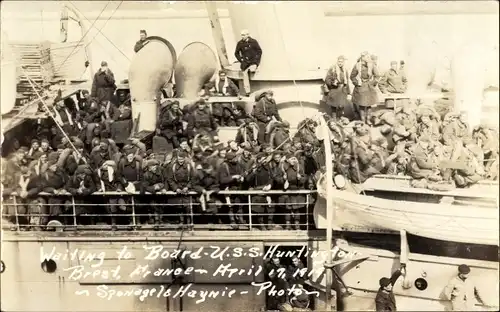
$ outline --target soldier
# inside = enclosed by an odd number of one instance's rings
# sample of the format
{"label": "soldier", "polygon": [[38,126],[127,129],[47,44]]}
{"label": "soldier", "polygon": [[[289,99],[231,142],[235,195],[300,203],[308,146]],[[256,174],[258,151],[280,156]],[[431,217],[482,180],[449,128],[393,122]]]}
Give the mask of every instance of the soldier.
{"label": "soldier", "polygon": [[240,126],[239,127],[235,140],[236,143],[241,144],[245,142],[249,142],[250,144],[254,143],[254,144],[258,142],[259,128],[252,118],[248,117],[249,118],[246,118],[244,123]]}
{"label": "soldier", "polygon": [[135,46],[134,47],[134,52],[136,53],[140,51],[148,42],[149,44],[149,40],[147,40],[147,34],[146,30],[140,30],[140,40],[136,42]]}
{"label": "soldier", "polygon": [[117,177],[122,189],[130,193],[134,194],[137,190],[141,190],[142,184],[141,182],[143,178],[142,164],[142,160],[137,156],[136,151],[131,145],[123,147],[123,156],[119,161],[117,171]]}
{"label": "soldier", "polygon": [[290,126],[290,124],[286,121],[282,121],[284,122],[274,124],[274,127],[271,127],[269,137],[269,143],[272,148],[279,148],[277,147],[283,148],[283,143],[284,143],[290,140],[289,130]]}
{"label": "soldier", "polygon": [[251,145],[247,142],[247,143],[242,144],[242,152],[238,157],[238,161],[241,165],[243,168],[244,172],[249,172],[254,165],[255,163],[255,159],[252,155],[253,149]]}
{"label": "soldier", "polygon": [[183,114],[179,107],[179,101],[174,101],[172,102],[168,100],[161,104],[159,118],[158,130],[160,135],[166,138],[168,142],[172,144],[173,148],[178,148],[180,145],[180,139],[183,134]]}
{"label": "soldier", "polygon": [[217,214],[222,204],[217,193],[220,191],[217,174],[214,170],[214,167],[208,163],[204,163],[200,166],[201,170],[198,171],[196,175],[196,181],[194,184],[194,190],[201,195],[199,199],[201,207],[202,212],[202,216],[208,224],[217,224],[221,222]]}
{"label": "soldier", "polygon": [[217,140],[217,126],[209,110],[206,106],[205,100],[201,99],[196,102],[195,105],[197,108],[189,115],[188,120],[188,124],[187,129],[188,135],[191,140],[198,134],[207,135],[213,139],[213,140]]}
{"label": "soldier", "polygon": [[[178,152],[176,158],[176,160],[172,162],[170,166],[167,167],[166,179],[170,189],[178,194],[177,196],[167,199],[169,203],[176,212],[181,214],[179,219],[182,226],[191,224],[192,207],[190,207],[190,199],[188,193],[192,188],[192,184],[195,172],[193,166],[187,159],[187,154],[184,152]],[[184,216],[187,215],[187,218]]]}
{"label": "soldier", "polygon": [[425,179],[429,181],[442,181],[438,168],[439,165],[436,158],[431,156],[431,152],[430,139],[427,137],[421,137],[418,143],[413,152],[414,153],[410,161],[409,167],[409,174],[415,179]]}
{"label": "soldier", "polygon": [[55,121],[61,126],[63,130],[67,133],[73,134],[74,126],[74,121],[72,115],[68,109],[63,101],[56,101],[58,102],[55,102],[53,113],[54,112]]}
{"label": "soldier", "polygon": [[430,140],[437,141],[441,141],[441,135],[438,121],[432,118],[434,116],[429,112],[425,112],[421,114],[420,118],[420,122],[418,123],[417,130],[417,136],[427,136],[432,139]]}
{"label": "soldier", "polygon": [[[286,290],[288,287],[286,279],[286,267],[280,263],[280,258],[274,255],[270,261],[265,264],[266,278],[268,278],[272,283],[275,287],[276,291],[282,290]],[[280,305],[286,302],[286,296],[280,296],[276,295],[274,296],[270,296],[268,310],[277,310]]]}
{"label": "soldier", "polygon": [[[69,178],[63,169],[57,166],[57,159],[52,155],[49,159],[49,166],[47,171],[42,176],[40,187],[43,192],[56,195],[62,193],[65,186],[68,182]],[[66,223],[64,219],[68,219],[59,216],[63,211],[63,200],[57,196],[48,196],[48,205],[42,206],[42,218],[40,223],[43,225],[47,225],[50,220],[56,220],[62,223]]]}
{"label": "soldier", "polygon": [[[467,121],[467,117],[465,112],[461,112],[460,114],[450,113],[445,116],[443,123],[442,137],[444,145],[448,147],[449,150],[452,150],[458,153],[463,141],[468,139],[470,137],[469,128]],[[452,161],[456,156],[456,155],[453,151]]]}
{"label": "soldier", "polygon": [[[115,148],[110,147],[110,140],[104,139],[105,140],[100,140],[99,145],[93,148],[93,149],[90,155],[90,165],[94,168],[100,168],[103,164],[105,161],[112,160],[114,155],[117,151],[117,150],[116,146]],[[116,150],[116,152],[113,152],[113,150]]]}
{"label": "soldier", "polygon": [[471,271],[470,267],[464,264],[458,266],[458,275],[451,279],[448,284],[444,289],[444,293],[447,299],[451,301],[452,307],[452,311],[473,311],[475,308],[475,304],[474,299],[477,299],[481,304],[485,304],[477,288],[474,284],[469,278],[469,275]]}
{"label": "soldier", "polygon": [[[286,162],[284,162],[281,168],[282,174],[275,177],[278,184],[283,185],[283,189],[292,191],[301,190],[305,188],[307,180],[307,177],[304,172],[302,166],[295,155],[289,155]],[[296,230],[300,230],[300,223],[301,215],[304,211],[306,200],[305,196],[300,194],[295,195],[285,194],[280,196],[279,203],[284,206],[286,211],[285,218],[285,230],[292,230],[291,225],[293,221],[293,228]]]}
{"label": "soldier", "polygon": [[[76,170],[73,176],[70,177],[66,185],[66,188],[71,195],[76,196],[87,196],[95,192],[97,189],[95,182],[94,174],[91,169],[88,165],[79,165]],[[80,199],[75,199],[75,216],[80,223],[82,220],[78,218],[83,214],[93,214],[95,209],[92,209],[92,207],[87,205],[80,205],[84,202]],[[90,217],[90,224],[95,225],[95,217]]]}
{"label": "soldier", "polygon": [[295,136],[302,144],[309,144],[313,146],[314,147],[316,147],[320,145],[319,141],[316,136],[315,131],[317,124],[315,121],[309,118],[306,118],[298,124],[298,130]]}
{"label": "soldier", "polygon": [[350,97],[349,74],[347,68],[345,68],[345,56],[339,56],[336,64],[329,69],[325,78],[325,103],[332,109],[330,114],[335,121],[343,116],[345,106],[348,105],[348,101]]}
{"label": "soldier", "polygon": [[393,311],[397,311],[396,302],[395,297],[393,291],[393,287],[400,276],[406,274],[406,265],[401,263],[401,268],[395,271],[390,278],[384,277],[379,280],[380,287],[375,298],[376,310],[378,312]]}
{"label": "soldier", "polygon": [[236,59],[240,62],[240,67],[243,74],[243,80],[246,97],[250,95],[251,89],[250,90],[249,72],[255,73],[257,69],[260,64],[262,54],[262,50],[257,40],[250,37],[248,30],[242,30],[241,35],[242,39],[237,43],[235,51],[235,55]]}
{"label": "soldier", "polygon": [[295,311],[312,311],[309,309],[310,299],[309,301],[309,296],[305,290],[304,289],[302,284],[297,284],[296,288],[295,288],[293,293],[290,297],[289,302],[294,312]]}
{"label": "soldier", "polygon": [[87,156],[84,150],[84,146],[82,141],[78,139],[74,139],[73,145],[76,149],[76,151],[71,148],[67,148],[61,152],[58,162],[58,167],[64,168],[69,176],[72,176],[76,170],[78,166],[83,165],[87,163]]}
{"label": "soldier", "polygon": [[[106,160],[102,165],[97,171],[99,179],[98,191],[105,193],[107,192],[124,191],[121,184],[117,177],[117,164],[112,160]],[[111,219],[112,231],[117,229],[117,213],[123,213],[127,211],[127,204],[124,198],[120,196],[121,197],[111,197],[109,200],[109,205],[105,205],[106,211],[111,215]]]}
{"label": "soldier", "polygon": [[253,110],[253,115],[257,122],[259,129],[259,133],[258,140],[261,144],[266,142],[266,136],[268,133],[267,127],[271,121],[282,121],[281,117],[280,117],[276,103],[273,97],[273,90],[268,90],[261,93],[256,94],[255,99],[256,103]]}
{"label": "soldier", "polygon": [[[457,160],[460,165],[460,168],[456,170],[453,177],[455,181],[457,187],[465,187],[475,183],[479,182],[485,174],[483,163],[480,162],[474,152],[477,147],[469,138],[468,140],[464,142],[465,146],[461,148],[461,152]],[[475,151],[480,153],[482,154],[482,151]]]}
{"label": "soldier", "polygon": [[[241,187],[244,181],[244,171],[234,152],[227,152],[226,155],[225,160],[220,166],[218,170],[218,177],[221,190],[241,190]],[[241,224],[245,224],[242,214],[241,199],[238,195],[234,196],[226,196],[226,203],[229,207],[229,214],[230,222],[233,228],[237,228],[237,223]]]}
{"label": "soldier", "polygon": [[[144,178],[142,182],[144,191],[153,194],[162,193],[166,193],[166,180],[164,176],[164,172],[160,169],[159,162],[153,159],[147,161],[146,167],[146,171],[144,174]],[[153,200],[150,204],[154,207],[150,207],[149,223],[155,223],[155,229],[159,229],[158,228],[163,218],[162,213],[163,207],[158,200]],[[153,213],[154,219],[152,217],[151,213]]]}
{"label": "soldier", "polygon": [[[267,225],[270,230],[273,226],[273,215],[275,208],[270,197],[263,194],[256,194],[251,196],[251,210],[255,218],[254,224],[257,226],[251,228],[256,230],[260,229],[265,230]],[[271,189],[271,186],[273,181],[269,166],[265,163],[266,155],[265,153],[261,153],[256,156],[257,163],[248,173],[245,178],[245,181],[248,185],[250,190],[261,190],[265,192]]]}
{"label": "soldier", "polygon": [[239,95],[239,90],[237,86],[231,80],[227,78],[227,74],[226,71],[221,69],[216,77],[215,81],[212,81],[206,84],[204,90],[206,95],[215,96],[224,96],[235,97]]}
{"label": "soldier", "polygon": [[306,279],[307,279],[307,273],[305,269],[305,267],[302,261],[295,255],[291,258],[292,263],[288,266],[287,272],[287,276],[288,284],[291,285],[300,285],[304,284]]}
{"label": "soldier", "polygon": [[108,67],[107,61],[102,61],[100,68],[94,76],[91,93],[91,97],[97,101],[98,104],[103,103],[107,104],[113,98],[115,89],[116,89],[114,74],[112,72]]}
{"label": "soldier", "polygon": [[[380,90],[383,94],[387,94],[391,93],[400,94],[405,93],[407,89],[407,79],[405,75],[404,70],[403,72],[398,69],[398,64],[396,61],[392,61],[390,65],[391,67],[384,75],[381,79],[379,85]],[[394,99],[387,99],[386,102],[386,108],[394,108]]]}
{"label": "soldier", "polygon": [[352,100],[355,110],[359,115],[361,121],[368,122],[368,115],[371,107],[378,103],[376,87],[378,83],[379,75],[376,65],[371,61],[368,53],[364,51],[351,72],[350,78],[354,86],[354,90],[352,94]]}

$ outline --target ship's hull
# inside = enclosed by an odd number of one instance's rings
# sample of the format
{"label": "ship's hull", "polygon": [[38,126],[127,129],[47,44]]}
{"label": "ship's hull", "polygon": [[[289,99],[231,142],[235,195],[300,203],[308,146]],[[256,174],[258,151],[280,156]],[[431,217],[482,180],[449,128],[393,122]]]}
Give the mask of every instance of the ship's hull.
{"label": "ship's hull", "polygon": [[379,196],[375,193],[371,195],[359,194],[353,191],[333,189],[327,191],[322,183],[318,183],[318,192],[322,197],[317,202],[314,211],[314,217],[316,225],[320,230],[328,228],[327,219],[326,202],[324,198],[328,196],[333,202],[334,207],[333,230],[380,232],[404,230],[411,234],[434,239],[464,243],[490,245],[499,246],[498,234],[499,230],[497,201],[487,187],[483,193],[479,190],[467,193],[456,190],[454,198],[462,198],[468,205],[456,204],[451,201],[444,203],[439,201],[445,196],[438,192],[421,193],[415,188],[413,193],[405,193],[401,190],[406,196],[428,198],[430,199],[422,202],[414,199],[406,201],[402,197],[399,201],[392,198]]}
{"label": "ship's hull", "polygon": [[[471,268],[470,278],[477,287],[486,305],[474,304],[474,310],[479,311],[498,311],[499,291],[498,273],[499,265],[497,261],[485,261],[418,254],[410,254],[407,263],[407,273],[405,277],[400,277],[393,289],[396,299],[398,311],[450,311],[451,305],[450,301],[445,299],[443,291],[448,282],[457,274],[457,267],[461,264],[468,264]],[[369,257],[368,259],[342,264],[335,267],[337,272],[347,287],[351,295],[339,297],[338,303],[343,311],[375,311],[375,297],[379,287],[378,282],[381,277],[390,277],[393,272],[400,267],[400,259],[399,254],[391,251],[375,248],[368,248],[364,246],[349,243],[344,249]],[[315,273],[311,280],[318,285],[325,285],[325,275],[322,270],[323,265],[322,260],[317,258]],[[427,283],[427,287],[423,289],[417,289],[416,284],[422,285],[422,279]],[[318,249],[324,249],[323,242],[318,242]],[[334,282],[334,289],[342,289],[339,284]]]}

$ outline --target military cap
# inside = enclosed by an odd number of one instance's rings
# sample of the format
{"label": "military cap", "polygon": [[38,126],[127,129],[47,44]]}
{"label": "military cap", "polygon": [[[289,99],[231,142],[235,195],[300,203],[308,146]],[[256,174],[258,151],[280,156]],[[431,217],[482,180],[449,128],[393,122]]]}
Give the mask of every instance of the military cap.
{"label": "military cap", "polygon": [[56,152],[50,152],[48,155],[48,163],[52,165],[53,164],[57,163],[57,162],[59,158],[59,154]]}
{"label": "military cap", "polygon": [[228,153],[227,151],[226,158],[227,160],[231,160],[235,158],[236,156],[236,154],[234,152],[230,151]]}
{"label": "military cap", "polygon": [[110,167],[115,168],[116,166],[116,165],[115,161],[111,160],[108,160],[104,162],[101,167],[103,168]]}
{"label": "military cap", "polygon": [[102,61],[101,64],[101,66],[108,66],[108,63],[106,61]]}
{"label": "military cap", "polygon": [[340,55],[338,58],[338,60],[346,60],[345,56],[344,55]]}
{"label": "military cap", "polygon": [[177,153],[177,157],[187,157],[187,153],[184,151],[180,151]]}
{"label": "military cap", "polygon": [[136,150],[134,146],[128,144],[124,146],[122,150],[125,155],[127,155],[135,153],[135,149]]}
{"label": "military cap", "polygon": [[75,147],[76,148],[84,148],[84,144],[83,143],[80,139],[76,138],[75,138],[73,142],[73,144]]}
{"label": "military cap", "polygon": [[147,161],[147,166],[150,167],[155,166],[159,166],[160,164],[158,160],[154,159],[151,159]]}
{"label": "military cap", "polygon": [[91,174],[91,170],[89,166],[85,164],[83,165],[79,165],[76,170],[75,173],[76,175],[83,174]]}
{"label": "military cap", "polygon": [[36,139],[32,139],[31,142],[31,144],[38,143],[40,142]]}
{"label": "military cap", "polygon": [[458,268],[458,272],[461,274],[469,274],[471,270],[469,266],[465,264],[460,264]]}
{"label": "military cap", "polygon": [[205,99],[201,98],[199,99],[194,103],[196,106],[201,104],[203,105],[207,104],[206,103]]}
{"label": "military cap", "polygon": [[391,127],[388,125],[384,125],[380,127],[380,132],[384,135],[386,135],[390,133],[391,131]]}
{"label": "military cap", "polygon": [[289,128],[290,127],[290,123],[289,122],[285,120],[285,121],[282,122],[282,126],[286,128]]}

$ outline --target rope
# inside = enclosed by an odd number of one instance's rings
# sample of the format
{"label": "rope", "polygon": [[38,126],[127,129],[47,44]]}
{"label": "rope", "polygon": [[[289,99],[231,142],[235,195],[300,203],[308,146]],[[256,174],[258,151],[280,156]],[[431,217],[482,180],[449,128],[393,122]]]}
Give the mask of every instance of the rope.
{"label": "rope", "polygon": [[[127,55],[118,47],[114,44],[112,40],[110,39],[101,31],[104,26],[99,29],[96,28],[101,35],[110,43],[112,44],[114,48],[115,48],[129,61],[131,61]],[[74,9],[87,21],[90,22],[90,21],[71,1],[67,1],[72,4]],[[118,8],[121,4],[120,2],[120,5],[115,9],[115,13],[118,9]],[[96,42],[102,47],[98,41]],[[112,16],[114,14],[113,12]]]}
{"label": "rope", "polygon": [[79,45],[84,39],[88,34],[95,24],[100,17],[111,2],[111,1],[112,0],[108,1],[99,14],[93,22],[89,28],[80,39],[71,52],[72,53],[69,53],[65,60],[64,60],[56,71],[57,72],[59,71],[66,62],[73,54],[78,48]]}

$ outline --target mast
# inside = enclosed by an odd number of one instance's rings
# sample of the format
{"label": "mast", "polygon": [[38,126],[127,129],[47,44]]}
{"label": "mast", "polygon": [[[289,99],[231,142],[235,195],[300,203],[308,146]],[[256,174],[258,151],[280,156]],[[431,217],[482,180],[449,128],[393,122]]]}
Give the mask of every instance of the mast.
{"label": "mast", "polygon": [[230,65],[229,62],[224,38],[217,9],[217,5],[215,1],[205,1],[205,3],[210,21],[212,32],[216,47],[219,60],[222,68],[228,67]]}
{"label": "mast", "polygon": [[322,131],[323,142],[325,153],[325,160],[326,170],[325,174],[326,182],[326,198],[327,224],[326,235],[327,233],[327,258],[324,264],[324,267],[326,271],[326,290],[325,311],[332,311],[332,304],[331,287],[333,280],[333,256],[330,250],[332,249],[333,241],[333,213],[334,215],[333,207],[333,203],[331,198],[328,194],[333,187],[333,174],[332,153],[330,143],[330,132],[326,121],[322,115],[319,119],[320,126]]}

